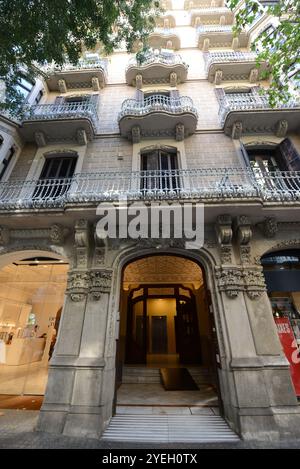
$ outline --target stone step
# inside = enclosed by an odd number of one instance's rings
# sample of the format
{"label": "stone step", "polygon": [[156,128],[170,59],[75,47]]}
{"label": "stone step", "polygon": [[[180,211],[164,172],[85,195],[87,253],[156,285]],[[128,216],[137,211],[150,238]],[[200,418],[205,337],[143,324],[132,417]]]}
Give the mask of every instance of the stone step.
{"label": "stone step", "polygon": [[[140,367],[126,366],[123,369],[122,378],[122,383],[127,384],[157,383],[161,383],[159,368]],[[208,384],[212,382],[210,374],[208,370],[204,368],[192,367],[187,367],[196,384]]]}
{"label": "stone step", "polygon": [[222,417],[215,415],[192,415],[186,416],[174,415],[120,414],[117,413],[111,420],[109,425],[102,436],[103,440],[119,441],[175,443],[176,442],[193,442],[197,443],[204,442],[238,442],[239,438],[230,428]]}

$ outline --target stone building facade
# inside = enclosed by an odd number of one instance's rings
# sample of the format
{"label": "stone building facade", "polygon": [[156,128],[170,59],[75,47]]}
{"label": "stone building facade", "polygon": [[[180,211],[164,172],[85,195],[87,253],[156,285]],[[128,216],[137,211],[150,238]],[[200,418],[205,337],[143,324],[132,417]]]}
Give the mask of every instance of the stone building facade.
{"label": "stone building facade", "polygon": [[[247,31],[235,38],[232,33],[233,14],[219,1],[163,2],[166,12],[148,41],[153,48],[142,64],[121,49],[103,60],[95,54],[87,55],[78,67],[68,66],[63,70],[48,69],[48,78],[37,80],[28,97],[31,110],[20,123],[3,116],[0,124],[1,144],[0,151],[3,173],[0,188],[0,263],[2,268],[17,260],[39,256],[60,259],[69,263],[69,272],[61,322],[54,354],[51,359],[46,392],[38,423],[38,430],[75,435],[100,436],[109,423],[113,410],[116,368],[116,341],[118,333],[122,271],[131,261],[156,254],[180,256],[194,261],[202,267],[210,293],[219,351],[218,375],[225,419],[242,438],[274,439],[299,437],[300,411],[290,375],[289,364],[281,348],[266,287],[261,259],[265,254],[286,249],[300,249],[299,183],[296,177],[300,167],[300,105],[294,102],[283,108],[270,109],[265,98],[258,93],[258,87],[268,87],[268,82],[260,80],[253,53],[249,52],[251,41],[274,23],[274,19],[264,15]],[[202,249],[186,249],[179,240],[100,240],[96,233],[97,207],[100,202],[113,204],[121,194],[130,200],[166,200],[170,203],[199,202],[205,205],[205,239]],[[276,173],[260,167],[267,159],[278,158],[279,151],[286,164],[277,163]],[[156,157],[155,163],[142,155],[168,153],[168,168]],[[65,172],[55,166],[55,161],[68,160],[68,167]],[[167,177],[169,182],[161,183],[156,180]]]}

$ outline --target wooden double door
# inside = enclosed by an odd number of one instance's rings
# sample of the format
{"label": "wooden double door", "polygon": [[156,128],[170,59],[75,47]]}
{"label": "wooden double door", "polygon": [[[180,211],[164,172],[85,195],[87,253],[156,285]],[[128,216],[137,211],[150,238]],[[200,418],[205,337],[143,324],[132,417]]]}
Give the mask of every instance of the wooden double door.
{"label": "wooden double door", "polygon": [[[168,334],[170,331],[170,327],[174,327],[175,332],[176,352],[179,356],[180,363],[185,364],[201,364],[201,350],[199,329],[195,298],[191,290],[180,286],[152,286],[140,286],[131,292],[128,299],[127,312],[127,334],[125,362],[129,364],[145,364],[147,361],[147,353],[165,354],[168,353]],[[148,299],[163,299],[171,298],[176,301],[176,313],[172,319],[164,314],[155,316],[151,316],[151,328],[150,324],[148,310]],[[154,289],[159,290],[159,294],[151,293]],[[174,323],[169,322],[173,319]]]}

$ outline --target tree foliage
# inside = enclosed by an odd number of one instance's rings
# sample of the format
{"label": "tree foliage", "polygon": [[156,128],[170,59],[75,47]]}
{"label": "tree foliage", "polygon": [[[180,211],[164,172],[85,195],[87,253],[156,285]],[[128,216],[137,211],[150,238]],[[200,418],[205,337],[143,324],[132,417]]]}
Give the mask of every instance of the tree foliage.
{"label": "tree foliage", "polygon": [[129,52],[137,41],[144,43],[148,35],[154,29],[156,16],[160,11],[159,2],[150,0],[5,0],[0,0],[0,78],[5,80],[6,86],[6,107],[14,110],[23,99],[16,90],[16,85],[20,77],[20,65],[32,76],[35,72],[32,64],[37,63],[41,64],[54,62],[58,65],[62,65],[67,61],[76,64],[84,48],[90,50],[100,46],[107,53],[124,44]]}
{"label": "tree foliage", "polygon": [[[257,64],[264,62],[268,62],[268,69],[264,74],[263,78],[270,78],[270,87],[267,91],[271,107],[280,102],[287,102],[295,93],[299,94],[300,74],[300,0],[279,0],[268,6],[261,5],[264,3],[257,0],[246,0],[242,6],[238,10],[236,16],[234,29],[237,34],[255,21],[258,14],[267,14],[276,18],[276,26],[273,32],[267,31],[263,32],[251,45],[254,51],[258,51]],[[227,4],[233,11],[238,5],[240,0],[228,0]]]}

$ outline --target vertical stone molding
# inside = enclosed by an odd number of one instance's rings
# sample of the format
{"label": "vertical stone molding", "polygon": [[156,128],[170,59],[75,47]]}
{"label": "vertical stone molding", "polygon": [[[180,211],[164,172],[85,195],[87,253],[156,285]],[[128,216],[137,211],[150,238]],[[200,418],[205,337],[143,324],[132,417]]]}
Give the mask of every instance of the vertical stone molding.
{"label": "vertical stone molding", "polygon": [[76,220],[75,227],[75,238],[76,258],[76,262],[77,268],[81,268],[85,269],[88,267],[89,243],[89,226],[88,221],[84,219]]}
{"label": "vertical stone molding", "polygon": [[251,263],[251,252],[250,243],[252,236],[252,232],[250,218],[244,215],[239,215],[235,220],[234,224],[240,251],[240,255],[242,264],[247,264]]}

